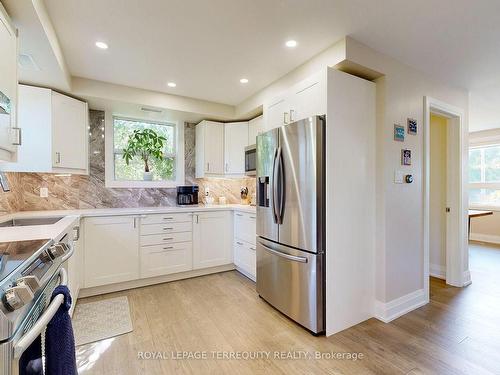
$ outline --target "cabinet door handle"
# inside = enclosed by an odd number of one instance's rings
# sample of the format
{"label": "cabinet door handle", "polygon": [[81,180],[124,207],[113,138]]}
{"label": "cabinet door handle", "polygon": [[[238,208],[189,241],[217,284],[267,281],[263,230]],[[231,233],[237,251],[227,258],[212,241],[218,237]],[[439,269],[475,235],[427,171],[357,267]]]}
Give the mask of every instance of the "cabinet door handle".
{"label": "cabinet door handle", "polygon": [[163,220],[173,220],[173,217],[163,217]]}
{"label": "cabinet door handle", "polygon": [[165,241],[168,240],[173,240],[173,237],[168,237],[166,238],[161,239]]}
{"label": "cabinet door handle", "polygon": [[236,243],[239,245],[243,245],[243,243],[238,241]]}
{"label": "cabinet door handle", "polygon": [[229,165],[227,162],[225,165],[225,171],[228,172],[229,170]]}
{"label": "cabinet door handle", "polygon": [[13,139],[12,145],[18,146],[22,145],[22,129],[18,127],[14,127],[16,128],[11,128],[12,131],[16,131],[17,133],[17,134],[14,141]]}
{"label": "cabinet door handle", "polygon": [[250,216],[250,219],[256,219],[256,217],[254,216]]}
{"label": "cabinet door handle", "polygon": [[292,109],[290,109],[289,115],[290,113],[289,118],[290,122],[293,122],[294,120],[293,116],[295,111]]}
{"label": "cabinet door handle", "polygon": [[169,247],[163,247],[163,250],[173,249],[175,247],[171,246],[167,246]]}
{"label": "cabinet door handle", "polygon": [[173,230],[173,227],[164,227],[163,230]]}
{"label": "cabinet door handle", "polygon": [[288,112],[284,112],[283,117],[283,122],[284,124],[288,124],[289,121]]}
{"label": "cabinet door handle", "polygon": [[255,251],[257,249],[254,247],[250,247],[250,249]]}
{"label": "cabinet door handle", "polygon": [[210,171],[210,164],[211,163],[207,162],[207,171]]}
{"label": "cabinet door handle", "polygon": [[133,228],[135,229],[137,225],[136,222],[136,217],[134,217],[133,220]]}
{"label": "cabinet door handle", "polygon": [[241,216],[239,217],[244,216],[242,214],[238,213],[236,213],[236,216]]}
{"label": "cabinet door handle", "polygon": [[61,154],[60,152],[56,152],[56,164],[60,164],[61,162]]}
{"label": "cabinet door handle", "polygon": [[194,215],[196,216],[196,224],[200,223],[199,222],[199,215],[198,214]]}

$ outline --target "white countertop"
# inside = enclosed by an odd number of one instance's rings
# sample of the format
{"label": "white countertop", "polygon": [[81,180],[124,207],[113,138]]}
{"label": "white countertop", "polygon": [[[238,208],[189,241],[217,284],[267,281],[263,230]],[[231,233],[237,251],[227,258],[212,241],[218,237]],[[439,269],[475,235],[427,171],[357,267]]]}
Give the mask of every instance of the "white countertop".
{"label": "white countertop", "polygon": [[129,215],[138,215],[162,213],[189,212],[218,211],[235,211],[251,213],[256,213],[256,206],[233,204],[226,205],[211,205],[163,207],[123,208],[115,208],[93,209],[41,211],[26,211],[10,214],[0,216],[0,222],[6,221],[11,219],[29,217],[65,216],[55,224],[47,225],[25,226],[0,228],[0,242],[40,239],[55,239],[68,229],[68,227],[74,225],[77,220],[82,217],[110,216]]}

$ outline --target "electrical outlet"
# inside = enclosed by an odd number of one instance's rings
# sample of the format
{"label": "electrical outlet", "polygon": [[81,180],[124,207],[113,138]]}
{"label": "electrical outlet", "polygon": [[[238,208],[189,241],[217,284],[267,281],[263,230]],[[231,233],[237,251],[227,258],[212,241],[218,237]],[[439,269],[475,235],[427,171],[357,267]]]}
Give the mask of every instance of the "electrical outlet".
{"label": "electrical outlet", "polygon": [[40,190],[40,197],[44,198],[48,198],[48,188],[46,187],[41,187]]}

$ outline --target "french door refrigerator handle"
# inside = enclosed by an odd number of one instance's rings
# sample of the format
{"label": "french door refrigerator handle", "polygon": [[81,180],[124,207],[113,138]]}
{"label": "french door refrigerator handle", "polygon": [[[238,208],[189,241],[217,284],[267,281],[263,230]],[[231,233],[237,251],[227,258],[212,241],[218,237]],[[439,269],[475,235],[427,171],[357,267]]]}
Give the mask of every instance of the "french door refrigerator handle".
{"label": "french door refrigerator handle", "polygon": [[284,258],[288,260],[294,261],[302,263],[307,263],[308,259],[305,257],[295,256],[280,252],[273,249],[261,243],[259,244],[267,251],[277,256]]}
{"label": "french door refrigerator handle", "polygon": [[280,146],[278,149],[278,153],[277,157],[278,161],[278,165],[279,187],[279,209],[277,213],[278,223],[278,224],[282,224],[283,222],[284,197],[284,171],[282,153],[282,149]]}
{"label": "french door refrigerator handle", "polygon": [[279,148],[276,148],[274,152],[273,165],[273,174],[272,187],[271,185],[272,191],[272,204],[273,222],[278,223],[277,207],[276,205],[278,200],[277,193],[276,185],[278,169],[277,164],[277,157]]}

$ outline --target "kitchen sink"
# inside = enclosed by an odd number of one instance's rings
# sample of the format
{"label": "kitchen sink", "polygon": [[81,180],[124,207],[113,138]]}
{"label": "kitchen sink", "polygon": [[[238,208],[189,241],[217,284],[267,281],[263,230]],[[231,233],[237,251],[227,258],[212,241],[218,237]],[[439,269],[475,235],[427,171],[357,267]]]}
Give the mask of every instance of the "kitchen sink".
{"label": "kitchen sink", "polygon": [[0,227],[8,227],[25,226],[48,225],[55,224],[64,217],[60,216],[58,217],[47,217],[27,218],[23,218],[13,219],[1,222],[0,223]]}

